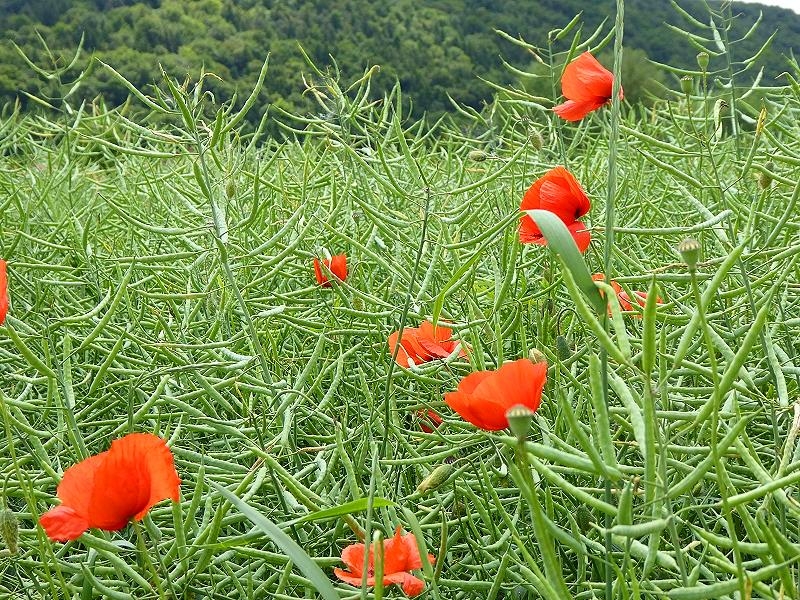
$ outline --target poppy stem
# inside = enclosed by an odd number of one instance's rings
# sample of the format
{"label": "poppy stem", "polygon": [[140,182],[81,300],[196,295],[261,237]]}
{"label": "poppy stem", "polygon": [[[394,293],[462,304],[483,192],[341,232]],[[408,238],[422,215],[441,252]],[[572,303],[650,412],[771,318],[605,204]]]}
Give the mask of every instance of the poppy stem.
{"label": "poppy stem", "polygon": [[[621,75],[624,23],[624,0],[616,0],[616,10],[612,93],[611,100],[611,118],[609,140],[607,195],[605,211],[605,221],[606,233],[603,258],[604,272],[607,280],[611,281],[612,257],[614,245],[615,201],[617,182],[616,178],[617,144],[619,135]],[[610,532],[613,522],[611,515],[605,513],[604,523],[606,532],[604,536],[605,556],[605,600],[611,600],[614,596],[613,582],[614,578],[614,569],[611,562],[612,552],[612,538]],[[601,348],[600,356],[601,364],[601,378],[604,403],[608,404],[608,357],[605,349]],[[605,477],[604,486],[604,502],[612,504],[612,481]],[[608,330],[608,318],[604,315],[602,320]]]}
{"label": "poppy stem", "polygon": [[163,600],[166,598],[161,582],[161,580],[149,554],[142,530],[141,525],[138,521],[133,520],[132,523],[136,536],[139,553],[144,565],[150,573],[152,577],[152,583],[155,587],[158,593],[159,598]]}

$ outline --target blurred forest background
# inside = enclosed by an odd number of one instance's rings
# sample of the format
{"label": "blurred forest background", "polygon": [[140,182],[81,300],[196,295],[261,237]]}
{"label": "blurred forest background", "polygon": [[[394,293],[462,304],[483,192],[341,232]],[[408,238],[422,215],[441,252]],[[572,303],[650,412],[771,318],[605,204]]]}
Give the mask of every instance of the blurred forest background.
{"label": "blurred forest background", "polygon": [[[496,29],[541,48],[548,47],[548,31],[564,26],[581,11],[585,38],[614,12],[615,0],[397,0],[389,2],[353,0],[0,0],[0,105],[6,113],[17,99],[25,109],[34,103],[29,94],[57,106],[82,70],[90,69],[69,102],[103,96],[108,104],[122,104],[128,93],[92,56],[108,63],[140,89],[160,80],[159,65],[181,81],[189,74],[196,78],[202,67],[219,77],[208,81],[221,102],[238,90],[240,101],[254,84],[266,55],[270,54],[270,66],[258,109],[248,115],[256,123],[270,104],[300,115],[315,108],[300,75],[310,71],[300,46],[317,66],[326,67],[335,61],[345,81],[353,80],[371,65],[380,65],[373,91],[379,97],[398,80],[415,116],[437,117],[454,108],[446,95],[477,110],[492,98],[493,88],[481,79],[505,86],[520,79],[502,61],[527,72],[542,68],[529,51],[497,34]],[[695,70],[697,49],[671,30],[671,25],[693,32],[690,15],[708,24],[708,13],[703,0],[678,0],[679,10],[666,0],[628,0],[625,4],[625,60],[623,75],[627,100],[647,103],[660,95],[659,82],[674,86],[673,76],[647,60]],[[742,37],[764,12],[756,32],[731,50],[737,60],[748,59],[774,32],[778,32],[756,66],[764,66],[763,86],[785,84],[786,57],[800,38],[800,16],[784,9],[734,3],[732,14],[736,17],[731,39]],[[73,68],[54,79],[36,71],[23,59],[15,44],[37,65],[48,71],[68,65],[83,36],[83,51]],[[544,90],[530,90],[552,98],[549,82]],[[721,59],[712,58],[711,70],[723,67]],[[610,47],[599,58],[610,66]],[[613,27],[613,19],[607,19],[604,32]]]}

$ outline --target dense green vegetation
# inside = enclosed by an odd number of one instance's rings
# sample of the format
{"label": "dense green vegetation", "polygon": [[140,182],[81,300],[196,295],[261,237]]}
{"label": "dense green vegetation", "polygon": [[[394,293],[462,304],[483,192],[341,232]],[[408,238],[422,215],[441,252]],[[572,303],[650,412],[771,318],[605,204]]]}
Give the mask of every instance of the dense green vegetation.
{"label": "dense green vegetation", "polygon": [[[99,70],[111,90],[131,91],[129,106],[55,104],[62,111],[10,112],[0,116],[0,258],[8,262],[10,308],[0,333],[0,599],[229,600],[375,600],[404,598],[397,585],[359,589],[334,577],[344,547],[403,528],[436,558],[414,572],[424,583],[421,600],[787,600],[800,598],[800,189],[800,64],[791,62],[787,86],[758,91],[760,104],[741,101],[748,92],[714,85],[715,74],[699,71],[663,91],[668,101],[630,108],[616,100],[575,123],[561,122],[550,109],[556,93],[508,85],[487,108],[433,124],[409,118],[400,88],[380,88],[375,72],[339,79],[313,70],[315,111],[283,117],[305,131],[279,140],[253,129],[233,101],[223,102],[203,87],[221,85],[214,77],[161,78],[155,88],[125,88],[111,70]],[[177,501],[161,499],[143,518],[112,532],[97,527],[66,543],[48,540],[39,517],[60,504],[55,493],[67,470],[130,432],[155,434],[168,442],[181,481]],[[542,403],[524,432],[484,431],[464,421],[444,400],[466,377],[529,356],[548,363]],[[581,219],[593,237],[586,254],[578,254],[562,222],[545,247],[519,243],[520,200],[532,182],[561,164],[583,185],[591,205]],[[395,363],[387,345],[390,334],[430,319],[447,320],[466,352],[412,366]],[[328,253],[348,256],[348,275],[330,287],[318,286],[311,261]],[[587,49],[586,38],[573,29],[554,49]],[[558,64],[552,69],[522,83],[558,83]],[[597,287],[589,274],[602,271],[621,288]],[[438,427],[422,418],[429,410],[444,419]],[[649,303],[632,302],[635,290],[648,291]],[[714,30],[697,26],[708,45]],[[632,310],[620,312],[623,290]],[[753,80],[753,64],[739,78]]]}
{"label": "dense green vegetation", "polygon": [[[160,78],[158,64],[179,80],[203,67],[220,78],[208,84],[224,100],[253,86],[265,57],[270,53],[270,71],[256,110],[249,114],[254,123],[269,104],[294,112],[308,112],[314,107],[301,75],[311,73],[298,43],[317,66],[331,65],[332,56],[345,79],[355,76],[374,64],[382,69],[374,80],[376,90],[388,89],[398,79],[417,116],[424,112],[434,116],[453,109],[447,95],[476,110],[492,99],[493,89],[478,78],[505,85],[518,78],[503,65],[503,60],[524,71],[538,66],[531,53],[494,33],[497,29],[546,51],[549,31],[562,27],[581,11],[586,35],[604,23],[603,32],[611,30],[605,16],[613,14],[614,1],[557,0],[488,2],[484,0],[461,0],[374,2],[367,0],[324,1],[320,0],[153,0],[143,1],[115,0],[4,1],[0,9],[0,104],[19,98],[27,106],[31,102],[20,90],[52,102],[72,88],[34,75],[8,39],[19,45],[32,60],[49,71],[68,62],[83,35],[84,53],[62,80],[70,83],[89,65],[93,70],[71,97],[91,99],[101,93],[110,104],[122,104],[128,93],[92,60],[92,55],[115,68],[141,90]],[[670,81],[644,59],[683,68],[695,68],[696,47],[691,43],[677,43],[668,24],[699,33],[689,14],[707,24],[703,0],[681,0],[686,16],[665,1],[633,0],[626,7],[629,82],[628,97],[633,103],[647,98],[647,80]],[[766,68],[764,81],[770,83],[787,68],[784,57],[800,35],[800,17],[787,10],[767,8],[759,29],[744,42],[730,49],[735,60],[747,60],[775,30],[778,34],[757,64]],[[732,39],[742,36],[757,19],[759,6],[736,5]],[[712,59],[711,71],[724,67],[724,57]],[[54,56],[48,56],[37,36],[43,37]],[[648,92],[662,95],[651,84]]]}

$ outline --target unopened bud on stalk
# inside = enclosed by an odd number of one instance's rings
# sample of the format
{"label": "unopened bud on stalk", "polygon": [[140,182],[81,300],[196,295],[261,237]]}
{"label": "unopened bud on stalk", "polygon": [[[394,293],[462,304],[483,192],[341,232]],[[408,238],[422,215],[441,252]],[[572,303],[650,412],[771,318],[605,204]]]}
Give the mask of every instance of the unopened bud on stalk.
{"label": "unopened bud on stalk", "polygon": [[534,412],[524,405],[519,404],[513,406],[506,411],[506,417],[509,423],[509,427],[520,443],[524,442],[527,438],[531,422]]}
{"label": "unopened bud on stalk", "polygon": [[686,238],[679,244],[677,248],[681,256],[688,267],[690,272],[695,272],[701,247],[700,243],[695,238]]}
{"label": "unopened bud on stalk", "polygon": [[4,542],[6,547],[11,555],[16,555],[18,551],[19,523],[15,513],[8,509],[2,509],[0,512],[0,535]]}
{"label": "unopened bud on stalk", "polygon": [[556,338],[556,353],[558,357],[561,361],[565,361],[569,359],[572,355],[572,351],[570,347],[569,343],[565,336],[559,334]]}
{"label": "unopened bud on stalk", "polygon": [[684,94],[688,95],[692,93],[693,89],[693,78],[688,75],[681,77],[680,83],[681,89]]}
{"label": "unopened bud on stalk", "polygon": [[231,199],[235,197],[236,193],[236,185],[234,181],[233,180],[229,180],[226,186],[226,194],[228,199]]}
{"label": "unopened bud on stalk", "polygon": [[438,466],[417,486],[416,491],[420,493],[424,493],[430,490],[435,489],[442,485],[450,476],[454,470],[453,464],[445,463]]}
{"label": "unopened bud on stalk", "polygon": [[534,363],[547,362],[547,358],[545,354],[536,348],[532,348],[529,352],[529,359]]}
{"label": "unopened bud on stalk", "polygon": [[706,71],[709,64],[709,54],[704,51],[697,54],[697,61],[698,65],[704,73]]}
{"label": "unopened bud on stalk", "polygon": [[471,150],[468,155],[468,159],[475,162],[482,162],[486,160],[488,156],[486,152],[482,150]]}
{"label": "unopened bud on stalk", "polygon": [[532,129],[530,132],[530,142],[533,147],[537,150],[541,150],[544,144],[544,140],[542,135],[538,129]]}
{"label": "unopened bud on stalk", "polygon": [[769,174],[774,170],[775,166],[773,162],[769,160],[764,166],[767,172],[759,172],[758,182],[759,186],[762,190],[768,189],[771,185],[773,180],[771,175]]}

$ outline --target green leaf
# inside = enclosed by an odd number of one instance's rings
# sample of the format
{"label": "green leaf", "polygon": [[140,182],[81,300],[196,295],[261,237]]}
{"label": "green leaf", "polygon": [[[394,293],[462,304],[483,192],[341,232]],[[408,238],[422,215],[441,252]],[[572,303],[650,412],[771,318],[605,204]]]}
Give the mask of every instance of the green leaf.
{"label": "green leaf", "polygon": [[561,219],[552,212],[539,209],[525,211],[534,221],[541,231],[548,244],[555,252],[564,268],[569,270],[579,288],[587,298],[598,315],[604,314],[606,307],[606,303],[592,279],[591,274],[568,229]]}
{"label": "green leaf", "polygon": [[[368,506],[369,498],[361,498],[333,507],[313,512],[295,520],[290,522],[292,524],[298,524],[313,521],[317,521],[330,519],[353,513],[367,510]],[[396,505],[395,503],[385,498],[375,497],[372,501],[372,508],[379,508]]]}
{"label": "green leaf", "polygon": [[226,489],[215,482],[209,483],[228,501],[252,522],[259,529],[273,541],[300,570],[309,579],[320,596],[326,600],[339,600],[339,596],[328,577],[303,549],[277,526],[258,511]]}

